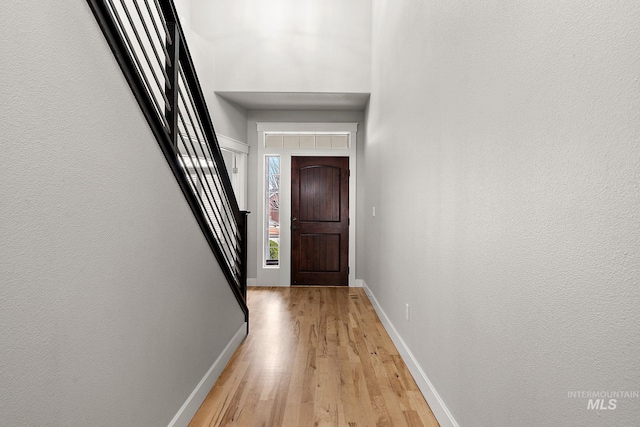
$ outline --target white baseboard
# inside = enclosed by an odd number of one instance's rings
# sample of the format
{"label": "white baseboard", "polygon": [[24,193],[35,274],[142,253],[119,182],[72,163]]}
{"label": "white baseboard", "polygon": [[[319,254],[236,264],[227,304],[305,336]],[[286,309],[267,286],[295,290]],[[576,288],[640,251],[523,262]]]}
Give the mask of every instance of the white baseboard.
{"label": "white baseboard", "polygon": [[282,284],[278,282],[274,283],[270,283],[264,284],[265,283],[264,281],[262,285],[258,285],[257,280],[259,279],[255,278],[247,278],[247,287],[265,286],[266,287],[291,287],[287,284]]}
{"label": "white baseboard", "polygon": [[416,382],[441,427],[459,427],[459,426],[421,367],[406,344],[397,331],[371,291],[364,280],[358,279],[362,281],[362,286],[366,294],[370,300],[380,319]]}
{"label": "white baseboard", "polygon": [[[247,278],[247,287],[254,287],[258,286],[257,283],[257,279],[255,278]],[[352,287],[359,288],[363,287],[364,280],[360,279],[355,279]],[[289,287],[288,285],[284,285],[277,283],[278,284],[272,284],[268,286],[270,287]]]}
{"label": "white baseboard", "polygon": [[187,427],[193,417],[219,377],[235,351],[242,342],[246,336],[246,328],[247,324],[245,322],[234,336],[190,395],[167,427]]}

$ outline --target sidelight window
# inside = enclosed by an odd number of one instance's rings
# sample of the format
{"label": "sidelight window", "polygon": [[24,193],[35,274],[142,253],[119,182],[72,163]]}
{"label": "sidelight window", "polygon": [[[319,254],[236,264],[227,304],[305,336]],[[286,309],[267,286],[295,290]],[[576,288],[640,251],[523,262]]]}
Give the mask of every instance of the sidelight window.
{"label": "sidelight window", "polygon": [[265,156],[265,209],[264,228],[265,232],[264,241],[264,246],[265,262],[266,266],[275,266],[279,265],[280,248],[280,156]]}

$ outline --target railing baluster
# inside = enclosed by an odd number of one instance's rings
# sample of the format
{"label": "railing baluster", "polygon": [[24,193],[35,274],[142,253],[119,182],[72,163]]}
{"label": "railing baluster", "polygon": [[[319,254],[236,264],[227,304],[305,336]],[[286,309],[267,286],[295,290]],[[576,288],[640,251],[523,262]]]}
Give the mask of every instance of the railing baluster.
{"label": "railing baluster", "polygon": [[[112,0],[107,0],[110,6],[111,14],[115,17],[120,33],[126,42],[126,46],[130,53],[130,57],[133,59],[138,70],[136,74],[139,76],[144,83],[148,91],[151,92],[152,88],[146,75],[142,71],[143,69],[139,59],[135,54],[135,50],[130,38],[126,32],[123,23],[118,14],[115,6]],[[158,112],[162,112],[164,110],[160,106],[155,96],[149,96]],[[163,119],[164,124],[167,125],[166,121]],[[165,97],[165,103],[167,102]]]}
{"label": "railing baluster", "polygon": [[[195,106],[196,105],[194,100],[190,91],[187,91],[187,94],[191,103],[191,105]],[[211,157],[212,158],[216,158],[215,157],[212,150],[210,145],[207,144],[206,147]],[[180,72],[183,78],[183,82],[188,80],[184,77],[184,72],[181,68]],[[204,135],[207,133],[205,133],[201,123],[199,123],[202,134]],[[222,192],[225,194],[226,196],[226,192]],[[229,200],[226,201],[229,202]]]}
{"label": "railing baluster", "polygon": [[[187,104],[181,87],[179,87],[180,96],[183,103],[186,107],[185,110],[189,118],[191,126],[194,130],[194,134],[196,137],[199,145],[205,149],[205,157],[215,160],[207,143],[200,121],[193,118],[191,111],[193,108],[193,104],[191,104],[191,109],[185,104]],[[233,236],[229,236],[229,231],[227,230],[227,236],[230,240],[232,242],[234,238],[237,238],[237,225],[234,218],[229,211],[228,197],[225,193],[223,187],[219,184],[218,180],[214,180],[214,185],[216,189],[216,193],[221,196],[222,211],[220,214],[224,213],[228,224],[234,229],[232,230]],[[207,162],[207,166],[210,171],[211,175],[220,176],[222,173],[214,162],[213,165],[215,172],[211,170],[209,165]],[[190,94],[190,91],[185,87],[187,93],[190,101],[193,99]],[[198,128],[195,127],[195,121],[198,121]],[[196,131],[199,127],[201,135]],[[208,152],[211,157],[206,156]],[[181,77],[183,76],[181,69]],[[180,81],[184,82],[184,78]]]}
{"label": "railing baluster", "polygon": [[[143,0],[157,36],[164,53],[166,59],[170,57],[169,53],[166,46],[168,44],[173,44],[172,39],[168,35],[165,31],[165,38],[168,41],[163,41],[163,38],[161,34],[157,25],[155,17],[148,0]],[[157,10],[159,14],[159,8],[155,10]],[[170,66],[172,64],[167,64]],[[165,28],[166,30],[166,25]]]}
{"label": "railing baluster", "polygon": [[168,108],[164,111],[169,125],[169,132],[171,136],[173,146],[177,148],[178,109],[178,90],[179,68],[177,60],[179,57],[179,50],[180,46],[179,39],[179,29],[175,22],[169,23],[169,28],[173,30],[173,43],[169,45],[170,49],[166,58],[166,66],[170,81],[165,89],[167,97],[175,108]]}
{"label": "railing baluster", "polygon": [[161,59],[157,50],[155,44],[147,26],[146,21],[139,6],[138,1],[133,1],[136,10],[142,26],[147,36],[150,45],[158,64],[159,65],[164,76],[166,82],[169,82],[166,84],[172,84],[171,80],[167,74],[168,74],[164,67],[165,65]]}
{"label": "railing baluster", "polygon": [[[185,107],[184,109],[191,123],[191,127],[195,129],[195,125],[194,120],[185,101],[184,96],[182,92],[181,85],[178,85],[178,89],[182,102]],[[187,124],[182,115],[182,109],[178,108],[178,111],[182,121],[185,125],[185,130],[187,133],[187,137],[194,151],[197,151],[193,145],[193,141],[186,125]],[[216,215],[219,224],[224,224],[223,219],[220,214],[217,210],[217,204],[211,203],[212,207],[216,206]],[[198,143],[202,148],[203,143],[200,139],[196,131],[195,136]],[[208,161],[206,161],[206,165],[211,175],[215,174],[211,170],[209,166]],[[208,182],[207,181],[207,186],[209,191],[212,195],[214,194]],[[227,238],[229,238],[228,232],[225,228],[221,227],[223,233],[227,231]],[[218,194],[221,192],[214,182]],[[196,156],[197,159],[197,153]]]}
{"label": "railing baluster", "polygon": [[[209,191],[203,191],[209,205],[210,206],[215,206],[215,201],[210,198],[209,194],[213,195],[208,182],[207,181],[206,176],[200,167],[194,165],[193,169],[204,190],[205,184],[209,187]],[[213,225],[214,220],[219,223],[221,219],[218,219],[215,210],[214,212],[215,218],[211,218],[206,210],[203,197],[198,193],[197,195],[200,202],[200,206],[206,216],[207,216],[209,225],[214,230],[214,234],[218,234]],[[192,162],[197,161],[199,164],[199,158],[195,154],[196,149],[191,141],[190,144],[195,153],[193,153],[190,152],[188,147],[184,140],[182,133],[180,133],[180,139],[182,140],[182,144],[187,152],[188,157]],[[224,249],[222,248],[226,263],[229,264],[228,255]],[[218,238],[221,242],[223,237],[218,235]],[[187,140],[191,140],[187,131]],[[182,114],[179,112],[182,121]]]}
{"label": "railing baluster", "polygon": [[158,13],[164,15],[164,19],[160,19],[163,26],[168,40],[168,44],[173,44],[173,40],[172,36],[167,27],[167,22],[178,22],[177,16],[173,16],[171,20],[167,16],[173,15],[167,12],[171,11],[169,10],[174,10],[174,8],[167,4],[166,0],[162,3],[165,5],[164,9],[161,5],[158,0],[154,0]]}
{"label": "railing baluster", "polygon": [[[225,196],[225,203],[223,203],[223,208],[225,212],[225,215],[231,224],[235,224],[234,235],[237,235],[238,230],[236,216],[233,215],[232,211],[231,204],[228,197],[226,192],[217,185],[217,189],[219,193]],[[215,158],[210,145],[205,143],[204,145],[212,159]],[[196,106],[192,96],[190,91],[186,90],[188,96],[192,106]],[[199,127],[201,132],[204,138],[205,133],[202,127],[202,123],[198,122]],[[187,81],[184,77],[182,68],[180,71],[183,83]],[[214,166],[218,175],[222,174],[218,167],[214,163]]]}
{"label": "railing baluster", "polygon": [[[164,86],[159,80],[157,75],[154,71],[153,65],[144,47],[144,44],[140,37],[139,33],[136,28],[136,26],[128,9],[125,4],[124,0],[120,0],[120,4],[121,4],[130,26],[135,37],[137,41],[141,51],[145,59],[149,70],[164,100],[165,104],[167,108],[172,108],[171,104],[165,95],[164,90]],[[145,74],[141,67],[141,74]],[[161,63],[160,67],[163,68]],[[163,73],[166,75],[163,69]],[[124,32],[124,26],[123,29]]]}

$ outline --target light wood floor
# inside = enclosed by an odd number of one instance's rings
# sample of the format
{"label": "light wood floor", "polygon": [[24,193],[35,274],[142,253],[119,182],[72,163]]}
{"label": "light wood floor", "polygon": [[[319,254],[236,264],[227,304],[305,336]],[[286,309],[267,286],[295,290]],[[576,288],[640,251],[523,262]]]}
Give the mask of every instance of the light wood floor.
{"label": "light wood floor", "polygon": [[361,288],[341,288],[295,287],[291,288],[249,288],[248,299],[251,314],[249,335],[236,352],[191,422],[189,427],[233,426],[297,427],[324,426],[439,426],[435,418]]}

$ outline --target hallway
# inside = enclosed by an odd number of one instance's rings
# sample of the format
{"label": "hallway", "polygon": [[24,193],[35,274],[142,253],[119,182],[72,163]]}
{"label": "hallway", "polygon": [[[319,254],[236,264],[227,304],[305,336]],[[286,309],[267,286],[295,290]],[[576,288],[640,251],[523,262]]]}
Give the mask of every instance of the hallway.
{"label": "hallway", "polygon": [[248,301],[251,312],[251,333],[238,349],[192,421],[190,427],[239,425],[248,426],[438,426],[437,422],[365,294],[361,288],[321,288],[311,287],[271,288],[249,288]]}
{"label": "hallway", "polygon": [[[176,427],[217,425],[312,426],[435,425],[434,413],[441,427],[639,426],[640,397],[607,402],[594,396],[638,395],[640,380],[640,1],[432,2],[417,0],[122,0],[4,1],[0,20],[5,60],[0,68],[3,163],[0,194],[0,426],[97,427]],[[350,154],[350,166],[349,289],[289,289],[291,227],[290,182],[282,177],[291,156],[311,155]],[[267,200],[278,207],[278,271],[272,265]],[[280,174],[270,173],[283,198],[267,198],[266,155],[281,155]],[[284,287],[250,289],[251,332],[242,343],[249,314],[244,302],[245,284]],[[350,134],[348,149],[334,134]]]}

